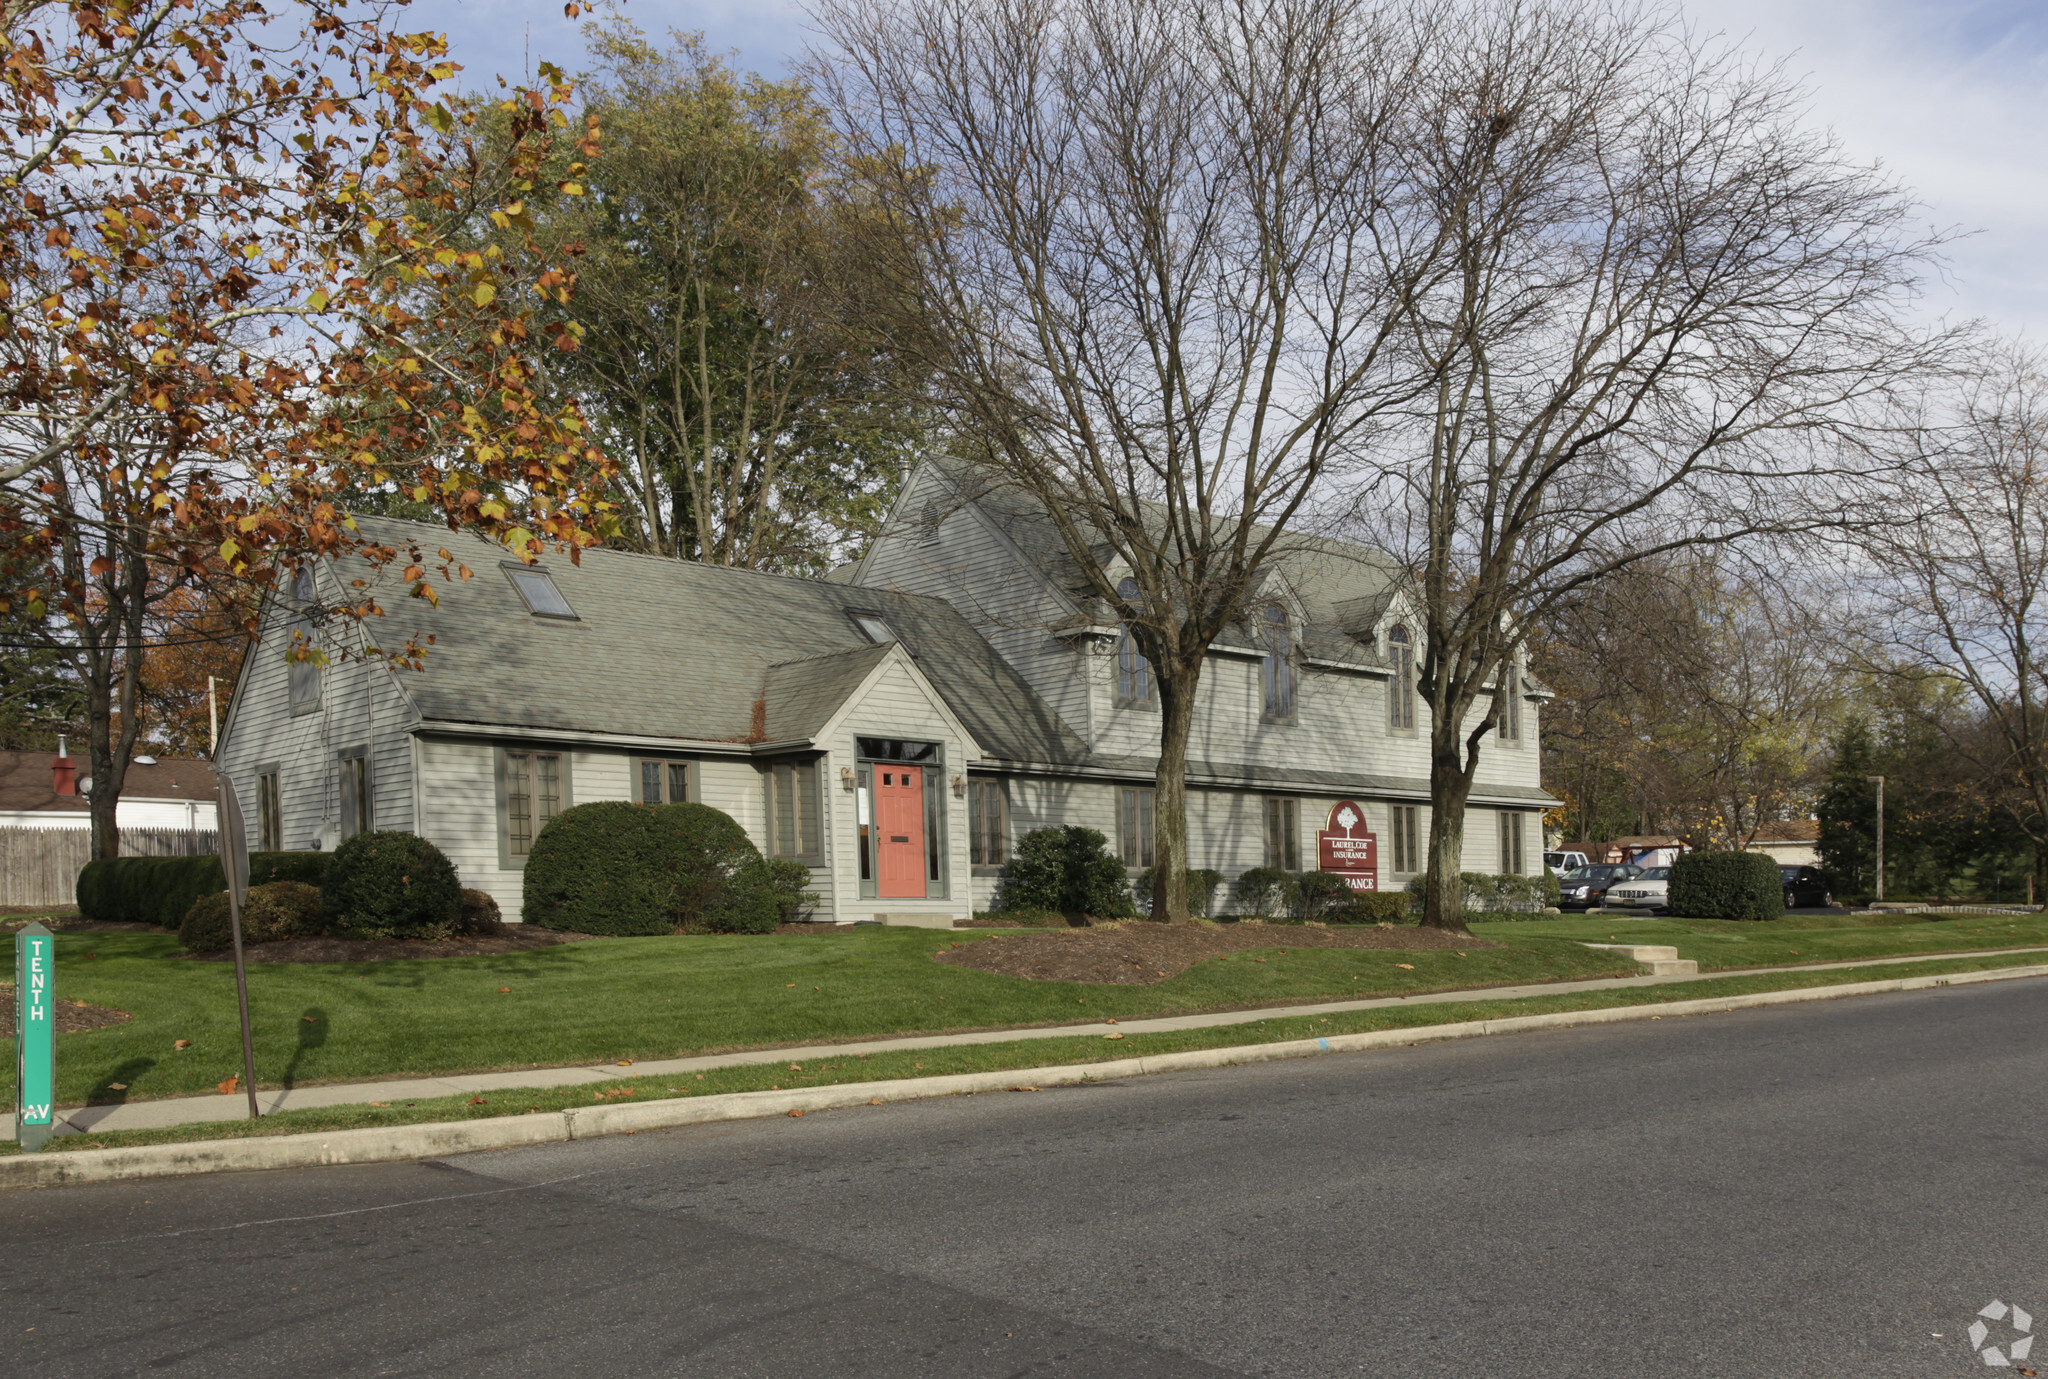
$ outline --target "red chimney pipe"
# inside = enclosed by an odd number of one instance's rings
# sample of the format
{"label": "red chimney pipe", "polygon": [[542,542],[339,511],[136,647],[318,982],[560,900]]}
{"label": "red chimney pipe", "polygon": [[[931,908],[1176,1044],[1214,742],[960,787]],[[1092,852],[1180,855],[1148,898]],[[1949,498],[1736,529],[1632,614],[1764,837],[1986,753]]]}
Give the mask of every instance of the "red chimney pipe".
{"label": "red chimney pipe", "polygon": [[77,768],[75,760],[67,755],[58,755],[53,760],[53,791],[60,797],[77,796]]}

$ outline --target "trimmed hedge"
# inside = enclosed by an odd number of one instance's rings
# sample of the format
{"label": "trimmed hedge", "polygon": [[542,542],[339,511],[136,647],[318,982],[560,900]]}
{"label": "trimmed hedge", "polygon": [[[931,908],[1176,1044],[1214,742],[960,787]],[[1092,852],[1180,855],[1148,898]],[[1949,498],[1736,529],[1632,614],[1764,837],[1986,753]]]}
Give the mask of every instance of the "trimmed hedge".
{"label": "trimmed hedge", "polygon": [[461,887],[453,866],[435,845],[414,833],[396,830],[375,830],[354,835],[336,848],[323,893],[330,927],[352,938],[442,939],[452,934],[462,908]]}
{"label": "trimmed hedge", "polygon": [[[611,936],[668,934],[691,929],[729,933],[757,933],[771,930],[801,902],[793,897],[795,870],[766,863],[736,820],[718,810],[701,804],[649,805],[610,801],[575,806],[558,814],[544,826],[525,862],[522,918],[548,928]],[[807,887],[810,869],[796,863]]]}
{"label": "trimmed hedge", "polygon": [[1763,853],[1732,851],[1701,851],[1682,854],[1670,869],[1668,910],[1674,917],[1766,921],[1784,916],[1781,872],[1775,859]]}
{"label": "trimmed hedge", "polygon": [[465,888],[460,891],[461,902],[453,934],[467,937],[498,936],[506,932],[499,906],[493,897],[483,891]]}
{"label": "trimmed hedge", "polygon": [[1003,871],[999,910],[1046,910],[1104,918],[1128,918],[1136,915],[1129,875],[1120,858],[1109,851],[1106,837],[1097,830],[1075,825],[1037,829],[1025,835]]}
{"label": "trimmed hedge", "polygon": [[1280,868],[1262,866],[1246,870],[1237,878],[1238,911],[1262,919],[1286,918],[1292,914],[1298,894],[1298,883],[1294,874]]}
{"label": "trimmed hedge", "polygon": [[[82,916],[109,922],[145,923],[172,930],[181,928],[185,915],[200,897],[226,891],[225,875],[215,854],[186,857],[124,857],[91,862],[82,870],[75,891]],[[289,880],[320,887],[333,860],[332,854],[316,852],[273,852],[251,854],[250,885]]]}

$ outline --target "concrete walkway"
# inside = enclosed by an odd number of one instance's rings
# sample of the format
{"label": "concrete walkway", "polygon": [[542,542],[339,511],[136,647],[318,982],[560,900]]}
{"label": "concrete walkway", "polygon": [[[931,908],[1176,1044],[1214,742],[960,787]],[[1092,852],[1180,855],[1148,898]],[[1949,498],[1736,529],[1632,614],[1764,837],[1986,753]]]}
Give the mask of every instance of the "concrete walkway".
{"label": "concrete walkway", "polygon": [[[1679,984],[1763,973],[1859,969],[1924,961],[2044,953],[2048,948],[2025,948],[1901,956],[1843,962],[1717,971],[1698,975],[1656,975],[1450,990],[1412,996],[1263,1007],[1244,1010],[1019,1029],[1008,1029],[793,1046],[665,1060],[545,1068],[412,1079],[258,1090],[258,1104],[265,1113],[381,1101],[391,1103],[520,1089],[561,1087],[648,1076],[679,1076],[718,1068],[776,1063],[822,1055],[841,1056],[1079,1036],[1134,1035],[1251,1024],[1270,1019],[1352,1012],[1397,1006],[1500,1000]],[[247,1096],[241,1092],[62,1109],[56,1134],[166,1127],[247,1118]],[[14,1138],[13,1116],[0,1116],[0,1138]]]}

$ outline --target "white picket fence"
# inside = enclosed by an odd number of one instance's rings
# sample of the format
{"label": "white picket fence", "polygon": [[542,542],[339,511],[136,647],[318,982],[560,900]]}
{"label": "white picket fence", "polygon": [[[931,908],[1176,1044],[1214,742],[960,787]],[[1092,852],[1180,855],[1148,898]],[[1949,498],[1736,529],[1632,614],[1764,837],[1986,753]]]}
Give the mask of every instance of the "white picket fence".
{"label": "white picket fence", "polygon": [[[76,879],[90,857],[90,831],[86,829],[45,829],[12,827],[0,828],[0,906],[57,906],[75,903]],[[212,854],[218,852],[218,836],[215,832],[160,828],[127,828],[120,830],[119,853],[124,856],[179,856]]]}

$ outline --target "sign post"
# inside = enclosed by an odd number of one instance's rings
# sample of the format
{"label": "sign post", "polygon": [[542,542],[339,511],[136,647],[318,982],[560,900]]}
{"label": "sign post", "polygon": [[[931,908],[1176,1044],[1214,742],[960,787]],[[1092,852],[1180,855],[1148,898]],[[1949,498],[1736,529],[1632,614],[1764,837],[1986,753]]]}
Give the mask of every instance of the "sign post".
{"label": "sign post", "polygon": [[23,1151],[40,1152],[52,1136],[54,1092],[54,1023],[52,1001],[54,969],[54,935],[40,922],[31,922],[16,934],[17,1139]]}
{"label": "sign post", "polygon": [[1356,891],[1377,891],[1377,873],[1376,836],[1365,826],[1367,817],[1363,808],[1353,800],[1340,800],[1331,809],[1324,829],[1317,832],[1320,870],[1340,876],[1348,888]]}
{"label": "sign post", "polygon": [[235,789],[227,774],[216,769],[218,825],[221,863],[227,884],[243,1057],[243,1078],[251,1119],[260,1117],[256,1091],[244,952],[239,913],[246,899],[249,863],[243,819]]}

